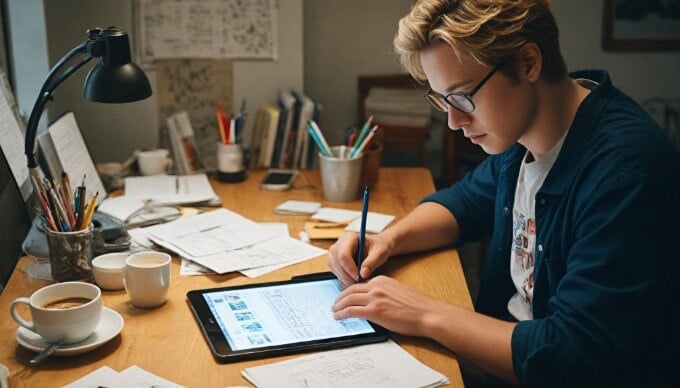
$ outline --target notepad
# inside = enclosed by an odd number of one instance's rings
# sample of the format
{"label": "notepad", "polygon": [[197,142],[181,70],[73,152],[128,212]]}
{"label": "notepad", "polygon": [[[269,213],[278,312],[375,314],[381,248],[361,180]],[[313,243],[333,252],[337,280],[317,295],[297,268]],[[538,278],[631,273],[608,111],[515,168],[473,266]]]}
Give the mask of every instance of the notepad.
{"label": "notepad", "polygon": [[[360,228],[361,211],[322,207],[312,216],[313,220],[349,224],[345,230],[359,232]],[[379,233],[385,229],[395,218],[395,216],[372,212],[368,212],[367,217],[366,232],[374,234]]]}
{"label": "notepad", "polygon": [[275,208],[275,212],[279,214],[302,215],[311,215],[315,213],[321,206],[321,202],[306,201],[292,200],[288,200],[279,205]]}
{"label": "notepad", "polygon": [[423,364],[389,339],[385,342],[317,353],[281,362],[249,368],[242,371],[242,375],[257,387],[297,388],[302,387],[366,387],[435,387],[448,384],[448,378]]}
{"label": "notepad", "polygon": [[315,222],[306,222],[304,225],[304,229],[308,236],[309,240],[324,239],[337,239],[344,232],[347,225],[343,223]]}

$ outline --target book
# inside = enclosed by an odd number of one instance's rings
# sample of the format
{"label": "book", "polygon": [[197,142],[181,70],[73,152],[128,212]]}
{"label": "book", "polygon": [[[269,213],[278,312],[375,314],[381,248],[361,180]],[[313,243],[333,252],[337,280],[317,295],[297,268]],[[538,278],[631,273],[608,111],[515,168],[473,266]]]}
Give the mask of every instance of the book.
{"label": "book", "polygon": [[77,187],[83,180],[87,189],[87,201],[99,191],[97,199],[98,204],[107,197],[107,193],[83,138],[73,112],[67,112],[48,126],[47,131],[41,133],[37,138],[38,143],[42,158],[45,162],[47,168],[43,169],[54,179],[61,182],[61,173],[66,171],[71,178],[71,192],[75,192]]}
{"label": "book", "polygon": [[185,110],[168,116],[166,120],[168,133],[172,146],[173,156],[176,166],[177,173],[181,175],[188,175],[203,172],[204,168],[194,142],[194,134],[188,114]]}

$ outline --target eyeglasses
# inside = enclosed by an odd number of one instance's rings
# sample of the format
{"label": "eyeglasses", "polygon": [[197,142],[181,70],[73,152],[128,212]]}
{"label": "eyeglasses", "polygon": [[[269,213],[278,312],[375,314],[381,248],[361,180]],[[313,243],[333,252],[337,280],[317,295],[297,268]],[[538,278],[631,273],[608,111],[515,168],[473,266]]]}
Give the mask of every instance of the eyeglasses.
{"label": "eyeglasses", "polygon": [[475,106],[472,100],[473,95],[499,70],[503,63],[497,65],[475,86],[471,92],[466,94],[458,93],[452,93],[445,96],[437,93],[431,89],[422,97],[426,100],[436,109],[443,112],[447,112],[448,110],[447,104],[459,111],[466,113],[470,113],[475,110]]}

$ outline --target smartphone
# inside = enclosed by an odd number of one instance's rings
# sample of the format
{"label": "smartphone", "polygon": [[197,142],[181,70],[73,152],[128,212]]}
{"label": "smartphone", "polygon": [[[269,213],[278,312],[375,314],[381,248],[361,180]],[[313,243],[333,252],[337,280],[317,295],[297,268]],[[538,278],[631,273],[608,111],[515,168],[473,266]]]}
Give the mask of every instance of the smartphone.
{"label": "smartphone", "polygon": [[271,169],[264,178],[261,183],[260,186],[262,189],[275,191],[282,191],[289,190],[293,182],[297,176],[299,172],[295,170]]}

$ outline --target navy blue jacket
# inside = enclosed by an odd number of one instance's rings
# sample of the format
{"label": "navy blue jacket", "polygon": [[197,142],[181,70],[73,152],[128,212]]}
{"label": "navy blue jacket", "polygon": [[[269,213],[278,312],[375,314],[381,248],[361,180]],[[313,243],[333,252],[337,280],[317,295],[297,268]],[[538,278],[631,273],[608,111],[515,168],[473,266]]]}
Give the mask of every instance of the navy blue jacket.
{"label": "navy blue jacket", "polygon": [[[587,78],[598,83],[579,108],[557,159],[535,199],[537,228],[534,277],[533,320],[519,322],[513,331],[511,343],[514,371],[524,386],[546,387],[607,386],[680,386],[680,164],[680,158],[667,135],[635,102],[613,86],[605,71],[583,71],[571,74],[571,78]],[[477,312],[505,319],[512,320],[507,310],[507,302],[516,291],[510,278],[510,255],[513,201],[519,168],[526,149],[517,144],[501,154],[491,156],[459,182],[424,199],[442,204],[452,212],[460,226],[460,244],[493,236],[476,304]]]}

